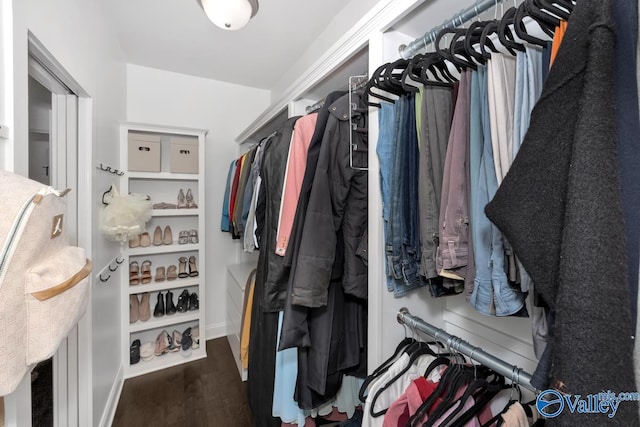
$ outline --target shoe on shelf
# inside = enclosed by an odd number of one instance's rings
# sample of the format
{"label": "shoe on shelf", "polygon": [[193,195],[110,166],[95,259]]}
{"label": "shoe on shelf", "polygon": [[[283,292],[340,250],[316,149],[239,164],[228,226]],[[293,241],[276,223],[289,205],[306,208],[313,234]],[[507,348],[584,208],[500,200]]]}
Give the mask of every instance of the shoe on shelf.
{"label": "shoe on shelf", "polygon": [[151,244],[151,240],[150,236],[148,232],[142,232],[144,233],[140,234],[140,246],[143,247],[149,247]]}
{"label": "shoe on shelf", "polygon": [[189,243],[194,244],[195,244],[199,243],[198,232],[197,230],[193,229],[189,231]]}
{"label": "shoe on shelf", "polygon": [[187,311],[188,310],[189,298],[189,293],[187,289],[185,289],[179,296],[177,305],[176,307],[178,312],[183,313]]}
{"label": "shoe on shelf", "polygon": [[187,266],[187,258],[185,257],[180,257],[179,260],[179,266],[178,277],[181,278],[185,278],[189,277],[189,272],[188,274],[186,270]]}
{"label": "shoe on shelf", "polygon": [[129,281],[130,285],[138,285],[140,280],[139,273],[139,265],[137,261],[134,261],[130,263],[130,276]]}
{"label": "shoe on shelf", "polygon": [[138,299],[138,295],[136,294],[131,294],[130,297],[130,316],[129,323],[131,324],[137,322],[140,318],[140,303]]}
{"label": "shoe on shelf", "polygon": [[186,207],[189,208],[198,208],[197,204],[194,202],[193,195],[191,189],[188,189],[186,195]]}
{"label": "shoe on shelf", "polygon": [[168,352],[170,347],[172,343],[172,339],[166,330],[162,330],[158,336],[156,340],[155,351],[155,356],[159,356],[163,355]]}
{"label": "shoe on shelf", "polygon": [[200,345],[199,328],[199,326],[196,326],[192,328],[191,335],[193,341],[192,346],[193,349],[198,349]]}
{"label": "shoe on shelf", "polygon": [[128,244],[129,246],[129,248],[135,248],[140,246],[140,235],[137,235],[130,239]]}
{"label": "shoe on shelf", "polygon": [[164,295],[160,292],[159,291],[157,298],[157,302],[155,307],[154,310],[153,316],[156,317],[161,317],[165,315]]}
{"label": "shoe on shelf", "polygon": [[155,351],[155,347],[153,342],[146,342],[140,346],[140,355],[143,361],[149,361],[153,359]]}
{"label": "shoe on shelf", "polygon": [[171,281],[177,279],[178,275],[177,272],[177,268],[175,265],[171,265],[167,268],[166,277],[168,281]]}
{"label": "shoe on shelf", "polygon": [[170,352],[176,352],[180,350],[182,343],[183,338],[183,334],[176,330],[174,330],[172,334],[172,341],[171,345],[169,349]]}
{"label": "shoe on shelf", "polygon": [[164,202],[160,202],[160,203],[153,204],[153,209],[176,209],[176,204],[173,204]]}
{"label": "shoe on shelf", "polygon": [[141,343],[139,339],[135,339],[132,343],[130,347],[130,364],[132,365],[137,364],[140,360],[141,353],[140,351]]}
{"label": "shoe on shelf", "polygon": [[195,351],[196,350],[201,347],[200,346],[200,326],[194,326],[191,330],[191,339],[193,339],[193,344],[191,344],[191,349],[192,347]]}
{"label": "shoe on shelf", "polygon": [[188,327],[182,334],[181,344],[180,351],[182,356],[187,357],[191,356],[192,352],[191,350],[193,343],[191,328],[192,327]]}
{"label": "shoe on shelf", "polygon": [[161,282],[165,281],[166,278],[165,273],[165,267],[163,266],[161,266],[156,268],[155,282]]}
{"label": "shoe on shelf", "polygon": [[189,243],[189,232],[187,231],[180,231],[179,234],[179,239],[178,243],[182,245],[182,244],[186,244]]}
{"label": "shoe on shelf", "polygon": [[162,242],[165,245],[171,245],[173,242],[172,230],[170,226],[168,225],[166,226],[165,226],[163,235]]}
{"label": "shoe on shelf", "polygon": [[178,209],[183,208],[187,208],[187,203],[185,197],[185,195],[182,189],[180,189],[178,195],[177,207]]}
{"label": "shoe on shelf", "polygon": [[150,283],[152,278],[151,271],[151,266],[152,262],[148,260],[146,260],[142,262],[141,267],[141,280],[140,280],[142,284],[146,284]]}
{"label": "shoe on shelf", "polygon": [[161,226],[156,226],[154,231],[153,240],[153,245],[155,246],[159,246],[163,244],[162,233],[162,229],[159,227]]}
{"label": "shoe on shelf", "polygon": [[176,313],[176,306],[174,305],[173,298],[173,294],[169,289],[166,294],[165,301],[165,314],[168,315],[172,315]]}
{"label": "shoe on shelf", "polygon": [[141,294],[139,309],[139,319],[144,322],[148,321],[151,317],[150,308],[150,294],[147,292]]}
{"label": "shoe on shelf", "polygon": [[189,276],[192,277],[196,277],[200,274],[199,273],[196,266],[196,260],[195,256],[190,256],[189,259]]}
{"label": "shoe on shelf", "polygon": [[189,299],[188,310],[191,311],[198,310],[199,308],[199,301],[198,294],[194,292],[190,294]]}

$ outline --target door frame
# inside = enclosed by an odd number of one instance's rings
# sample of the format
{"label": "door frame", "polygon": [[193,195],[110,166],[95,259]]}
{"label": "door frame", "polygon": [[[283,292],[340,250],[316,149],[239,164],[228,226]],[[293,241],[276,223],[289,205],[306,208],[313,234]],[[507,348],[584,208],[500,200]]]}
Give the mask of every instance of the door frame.
{"label": "door frame", "polygon": [[[69,89],[74,95],[56,95],[53,102],[59,102],[65,108],[77,109],[77,120],[74,116],[63,125],[73,130],[76,142],[66,149],[72,150],[77,164],[66,168],[67,181],[76,183],[77,204],[76,211],[68,218],[77,222],[77,245],[84,248],[87,254],[93,254],[92,239],[92,220],[93,214],[92,193],[93,171],[91,167],[92,161],[92,98],[33,34],[28,32],[28,52],[30,63],[32,58],[46,74],[41,78],[49,78],[49,85],[57,84]],[[92,305],[88,304],[86,312],[69,336],[67,348],[57,356],[66,358],[65,365],[73,368],[59,370],[67,378],[59,378],[67,398],[63,400],[64,408],[60,408],[54,401],[54,408],[58,408],[58,413],[54,413],[56,425],[83,426],[92,424],[93,415],[92,370]],[[54,133],[58,117],[54,117],[52,121]],[[92,301],[90,282],[88,300]],[[66,162],[66,155],[64,161],[60,155],[58,161]],[[33,70],[29,67],[30,75]]]}

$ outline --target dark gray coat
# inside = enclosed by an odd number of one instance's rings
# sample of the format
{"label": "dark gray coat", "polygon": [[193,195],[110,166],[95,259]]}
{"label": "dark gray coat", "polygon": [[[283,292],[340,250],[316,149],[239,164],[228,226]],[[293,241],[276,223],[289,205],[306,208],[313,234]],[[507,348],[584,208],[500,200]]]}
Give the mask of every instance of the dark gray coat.
{"label": "dark gray coat", "polygon": [[[329,107],[330,114],[327,122],[304,223],[292,288],[291,303],[308,307],[321,307],[327,305],[327,290],[332,278],[341,278],[345,293],[361,298],[367,298],[367,268],[356,253],[367,229],[367,172],[350,168],[349,142],[351,133],[355,146],[354,165],[366,165],[367,153],[367,133],[351,131],[349,120],[349,98],[346,94]],[[366,114],[352,112],[352,121],[360,128],[366,128]],[[353,102],[359,105],[359,96],[354,94]]]}
{"label": "dark gray coat", "polygon": [[[615,29],[612,17],[612,0],[581,0],[574,8],[562,46],[550,72],[541,97],[532,113],[531,124],[520,151],[494,199],[487,205],[486,214],[504,233],[535,283],[537,289],[556,313],[553,347],[552,385],[567,393],[585,395],[605,390],[620,392],[635,390],[632,351],[633,347],[625,257],[625,231],[621,206],[616,153],[616,130],[614,76]],[[622,402],[615,417],[611,420],[604,415],[572,415],[567,409],[557,418],[550,420],[550,425],[569,426],[639,426],[637,402]]]}

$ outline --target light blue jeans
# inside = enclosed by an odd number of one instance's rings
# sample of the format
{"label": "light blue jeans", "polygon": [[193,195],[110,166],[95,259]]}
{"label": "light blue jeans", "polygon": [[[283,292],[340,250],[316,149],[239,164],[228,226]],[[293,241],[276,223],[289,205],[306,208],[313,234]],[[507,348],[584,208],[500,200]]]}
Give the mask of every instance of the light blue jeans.
{"label": "light blue jeans", "polygon": [[490,222],[484,212],[485,205],[494,197],[498,187],[494,164],[490,125],[487,89],[486,67],[478,67],[478,84],[476,88],[479,92],[479,96],[470,98],[476,103],[471,105],[471,112],[479,108],[482,120],[482,154],[479,173],[478,190],[472,197],[473,210],[472,227],[475,263],[476,273],[470,303],[480,313],[488,315],[507,316],[518,312],[523,307],[525,300],[525,294],[511,287],[507,279],[506,272],[503,237],[499,230]]}

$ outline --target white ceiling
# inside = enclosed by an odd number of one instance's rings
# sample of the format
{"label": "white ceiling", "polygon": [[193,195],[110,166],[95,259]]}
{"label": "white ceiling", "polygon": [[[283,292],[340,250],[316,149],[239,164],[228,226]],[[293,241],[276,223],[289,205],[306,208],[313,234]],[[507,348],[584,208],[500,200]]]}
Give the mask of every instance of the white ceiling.
{"label": "white ceiling", "polygon": [[303,1],[299,0],[261,0],[258,13],[245,28],[238,31],[226,31],[218,28],[210,22],[196,0],[111,0],[114,8],[116,23],[126,61],[130,63],[259,88],[271,89],[286,70],[295,62],[317,35],[321,33],[346,2],[342,0]]}

